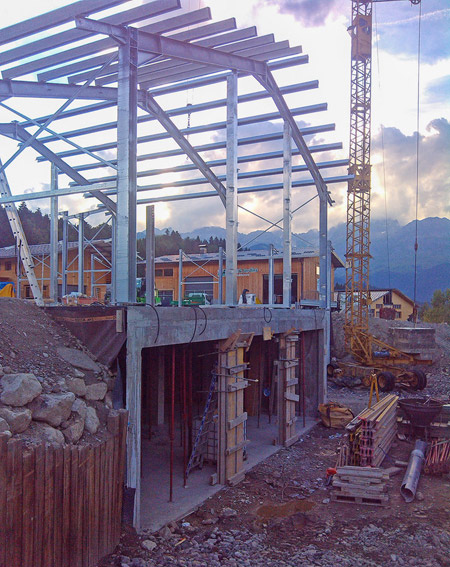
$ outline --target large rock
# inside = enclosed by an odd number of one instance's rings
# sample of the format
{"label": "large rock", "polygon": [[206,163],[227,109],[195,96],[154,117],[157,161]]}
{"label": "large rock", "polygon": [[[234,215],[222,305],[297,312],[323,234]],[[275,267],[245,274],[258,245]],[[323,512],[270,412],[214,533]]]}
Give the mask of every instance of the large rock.
{"label": "large rock", "polygon": [[83,351],[76,349],[64,347],[58,347],[57,350],[57,354],[64,360],[69,363],[73,366],[85,370],[90,370],[96,372],[101,372],[101,367],[87,355]]}
{"label": "large rock", "polygon": [[11,406],[23,406],[29,403],[42,393],[42,386],[35,376],[34,374],[22,373],[4,375],[0,380],[0,385],[3,391],[0,396],[0,401]]}
{"label": "large rock", "polygon": [[85,402],[84,401],[77,398],[73,404],[72,409],[72,413],[77,414],[77,416],[84,420],[86,418],[87,412],[87,406]]}
{"label": "large rock", "polygon": [[85,396],[87,400],[96,401],[103,400],[107,392],[107,384],[104,382],[98,382],[87,386],[86,396]]}
{"label": "large rock", "polygon": [[37,441],[39,441],[53,445],[60,445],[64,444],[64,436],[62,432],[49,425],[45,423],[33,423],[33,438]]}
{"label": "large rock", "polygon": [[67,443],[76,444],[81,437],[84,431],[85,423],[83,419],[79,417],[75,418],[69,419],[69,425],[64,429],[62,431],[63,434]]}
{"label": "large rock", "polygon": [[86,384],[84,380],[80,378],[66,378],[66,381],[67,389],[71,392],[78,396],[85,396],[86,394]]}
{"label": "large rock", "polygon": [[100,422],[97,415],[95,408],[91,407],[87,407],[87,410],[85,420],[85,429],[91,434],[96,434],[100,425]]}
{"label": "large rock", "polygon": [[73,404],[75,400],[75,395],[70,392],[65,393],[53,394],[43,394],[34,400],[29,406],[34,420],[39,421],[43,421],[54,427],[59,426],[62,422],[67,420],[71,413]]}
{"label": "large rock", "polygon": [[6,420],[5,420],[2,418],[0,418],[0,434],[12,435],[11,434],[10,427]]}
{"label": "large rock", "polygon": [[32,414],[30,410],[26,408],[10,408],[4,407],[0,409],[0,418],[4,419],[8,424],[12,433],[15,434],[24,432],[29,426],[31,422],[32,418]]}

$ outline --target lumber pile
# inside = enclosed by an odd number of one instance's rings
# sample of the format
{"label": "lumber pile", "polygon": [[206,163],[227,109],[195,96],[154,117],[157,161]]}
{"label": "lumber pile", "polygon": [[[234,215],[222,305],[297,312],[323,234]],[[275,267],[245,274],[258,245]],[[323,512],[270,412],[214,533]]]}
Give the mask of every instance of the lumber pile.
{"label": "lumber pile", "polygon": [[397,406],[398,396],[392,394],[386,396],[370,408],[366,408],[346,426],[346,432],[342,438],[339,448],[337,466],[377,467],[381,464],[390,448],[397,432]]}
{"label": "lumber pile", "polygon": [[333,478],[333,490],[331,494],[331,501],[338,502],[384,506],[389,500],[386,483],[389,479],[389,472],[380,468],[349,466],[337,467],[337,471]]}

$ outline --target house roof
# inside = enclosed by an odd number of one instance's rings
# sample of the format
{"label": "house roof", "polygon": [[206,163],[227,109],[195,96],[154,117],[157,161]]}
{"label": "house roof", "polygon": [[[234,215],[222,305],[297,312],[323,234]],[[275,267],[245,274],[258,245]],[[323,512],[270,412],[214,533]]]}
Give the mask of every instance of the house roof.
{"label": "house roof", "polygon": [[[29,245],[32,256],[44,256],[50,254],[50,244],[37,244],[35,245]],[[9,259],[16,258],[17,254],[17,248],[15,245],[2,248],[0,248],[0,258]],[[110,238],[105,240],[97,240],[92,242],[92,245],[103,250],[106,248],[109,249],[111,248],[111,242]],[[68,248],[69,250],[78,248],[78,242],[68,242]],[[62,242],[58,242],[58,253],[62,253]],[[86,246],[89,247],[90,243]]]}
{"label": "house roof", "polygon": [[[269,259],[269,251],[266,249],[259,249],[261,250],[238,251],[237,256],[238,261],[260,261]],[[219,257],[219,253],[198,253],[194,254],[186,254],[182,262],[189,262],[218,261]],[[292,249],[292,258],[298,258],[319,257],[319,251],[311,249],[302,250],[298,250]],[[179,263],[179,254],[167,255],[158,257],[154,260],[156,264],[175,263]],[[335,252],[332,252],[332,262],[334,267],[337,268],[345,267],[345,265]],[[283,255],[282,252],[275,252],[273,256],[276,259],[282,259]]]}
{"label": "house roof", "polygon": [[370,295],[371,299],[372,302],[377,300],[384,296],[388,293],[391,292],[395,293],[401,297],[403,299],[411,304],[414,304],[414,301],[399,290],[395,288],[390,288],[392,289],[380,290],[374,290],[370,291]]}

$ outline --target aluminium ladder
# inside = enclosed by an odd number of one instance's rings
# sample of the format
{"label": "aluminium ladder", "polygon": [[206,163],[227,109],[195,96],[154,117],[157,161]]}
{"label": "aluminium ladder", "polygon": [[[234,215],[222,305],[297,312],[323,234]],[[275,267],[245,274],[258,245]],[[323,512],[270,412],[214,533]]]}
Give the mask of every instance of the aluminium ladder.
{"label": "aluminium ladder", "polygon": [[[32,256],[15,203],[5,203],[5,208],[8,220],[19,250],[21,261],[35,301],[38,306],[42,306],[44,304],[42,296],[42,292],[40,288],[35,274]],[[13,197],[6,177],[4,172],[1,160],[0,161],[0,197]],[[20,266],[17,266],[18,274],[20,273]],[[19,278],[18,285],[20,285]]]}

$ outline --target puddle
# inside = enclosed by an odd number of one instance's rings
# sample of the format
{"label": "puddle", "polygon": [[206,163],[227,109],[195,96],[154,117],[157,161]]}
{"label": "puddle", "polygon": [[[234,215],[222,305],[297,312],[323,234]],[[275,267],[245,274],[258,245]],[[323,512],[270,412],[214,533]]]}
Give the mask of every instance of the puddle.
{"label": "puddle", "polygon": [[292,500],[285,503],[277,504],[265,504],[260,506],[256,511],[257,518],[263,522],[268,522],[288,518],[297,514],[308,512],[315,506],[315,503],[307,500]]}

